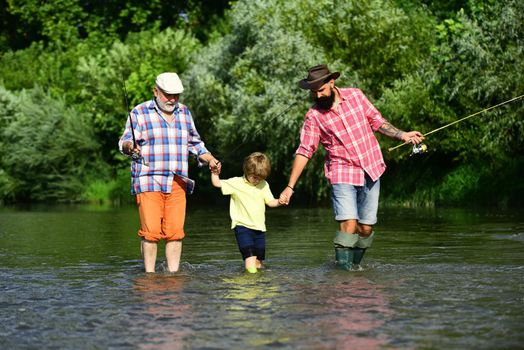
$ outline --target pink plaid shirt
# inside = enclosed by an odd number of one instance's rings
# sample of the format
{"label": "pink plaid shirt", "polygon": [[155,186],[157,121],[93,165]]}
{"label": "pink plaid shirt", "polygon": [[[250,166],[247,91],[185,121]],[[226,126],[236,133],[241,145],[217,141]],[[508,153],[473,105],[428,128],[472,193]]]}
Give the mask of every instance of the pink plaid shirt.
{"label": "pink plaid shirt", "polygon": [[320,142],[326,150],[325,175],[331,184],[345,183],[360,186],[364,185],[365,176],[366,172],[374,182],[384,173],[386,166],[378,142],[373,133],[386,121],[377,110],[369,101],[359,88],[336,88],[340,94],[341,100],[337,107],[328,111],[320,111],[314,106],[307,111],[300,138],[300,145],[295,153],[311,158],[317,149]]}

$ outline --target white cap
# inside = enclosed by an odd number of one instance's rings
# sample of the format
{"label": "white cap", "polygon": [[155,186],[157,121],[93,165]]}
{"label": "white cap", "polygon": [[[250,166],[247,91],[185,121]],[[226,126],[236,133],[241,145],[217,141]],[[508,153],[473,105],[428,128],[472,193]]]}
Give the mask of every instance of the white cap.
{"label": "white cap", "polygon": [[184,89],[181,81],[177,74],[169,72],[165,72],[158,75],[155,82],[158,87],[164,92],[168,94],[178,94],[182,93]]}

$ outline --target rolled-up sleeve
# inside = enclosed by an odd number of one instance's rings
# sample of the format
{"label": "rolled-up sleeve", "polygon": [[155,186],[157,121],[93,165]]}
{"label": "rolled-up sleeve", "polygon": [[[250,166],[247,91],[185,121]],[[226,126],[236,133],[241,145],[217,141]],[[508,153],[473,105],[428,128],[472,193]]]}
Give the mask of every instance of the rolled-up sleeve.
{"label": "rolled-up sleeve", "polygon": [[385,120],[380,113],[376,108],[367,98],[360,90],[360,98],[361,104],[363,108],[364,113],[373,131],[377,131],[384,122],[386,122],[386,118]]}
{"label": "rolled-up sleeve", "polygon": [[298,148],[295,153],[302,155],[310,159],[317,150],[320,138],[320,130],[315,119],[314,119],[310,113],[308,113],[303,124],[300,136],[300,144]]}

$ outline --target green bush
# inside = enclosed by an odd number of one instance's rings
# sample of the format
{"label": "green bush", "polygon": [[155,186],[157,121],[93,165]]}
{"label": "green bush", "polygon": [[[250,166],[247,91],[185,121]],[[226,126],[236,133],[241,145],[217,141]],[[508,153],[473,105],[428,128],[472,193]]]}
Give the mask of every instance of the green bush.
{"label": "green bush", "polygon": [[100,151],[99,146],[94,137],[92,125],[86,115],[71,109],[63,100],[54,98],[37,87],[14,94],[0,87],[0,100],[5,106],[2,110],[0,117],[5,122],[0,132],[2,149],[1,168],[5,170],[0,185],[0,192],[5,198],[18,201],[40,201],[44,200],[61,201],[78,201],[86,179],[99,175],[104,167],[99,159]]}

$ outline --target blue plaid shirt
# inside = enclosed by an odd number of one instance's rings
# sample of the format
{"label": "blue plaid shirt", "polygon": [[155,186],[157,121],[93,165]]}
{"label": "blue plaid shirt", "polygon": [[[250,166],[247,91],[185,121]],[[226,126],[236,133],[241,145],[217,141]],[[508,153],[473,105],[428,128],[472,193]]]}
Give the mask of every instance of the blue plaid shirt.
{"label": "blue plaid shirt", "polygon": [[[132,161],[131,166],[132,188],[131,193],[135,194],[143,192],[157,192],[170,193],[174,176],[179,176],[187,185],[187,193],[192,193],[194,186],[194,181],[188,178],[188,159],[190,154],[196,157],[208,152],[197,131],[189,109],[184,105],[179,103],[173,113],[173,119],[170,124],[164,119],[154,99],[136,106],[130,113],[133,123],[136,142],[141,148],[141,153],[147,165]],[[122,153],[122,146],[125,141],[133,141],[130,122],[128,117],[124,132],[119,141],[119,148]]]}

